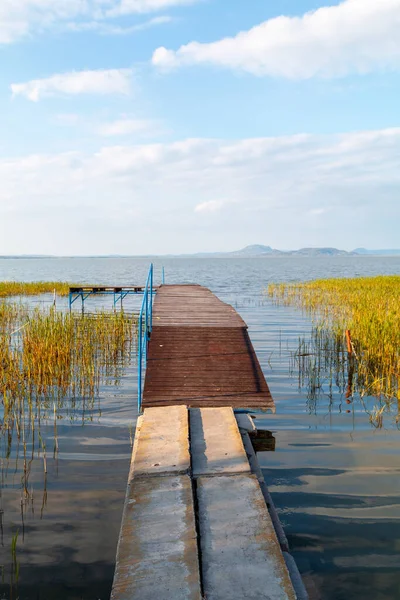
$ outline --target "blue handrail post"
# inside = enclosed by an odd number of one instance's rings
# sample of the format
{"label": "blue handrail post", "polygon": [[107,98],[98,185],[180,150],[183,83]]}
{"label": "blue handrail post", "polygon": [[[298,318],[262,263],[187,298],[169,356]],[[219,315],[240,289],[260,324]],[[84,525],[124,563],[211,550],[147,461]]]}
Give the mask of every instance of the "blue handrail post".
{"label": "blue handrail post", "polygon": [[152,322],[153,302],[153,265],[151,265],[150,270],[150,334],[152,330]]}
{"label": "blue handrail post", "polygon": [[[138,413],[141,413],[142,403],[142,378],[143,360],[147,362],[148,345],[152,328],[152,313],[153,291],[153,264],[151,264],[143,294],[143,298],[139,316],[138,331]],[[143,319],[144,321],[144,329],[143,326]]]}
{"label": "blue handrail post", "polygon": [[162,284],[165,284],[165,269],[163,265],[162,270]]}
{"label": "blue handrail post", "polygon": [[146,293],[145,300],[146,309],[145,310],[145,322],[144,343],[144,349],[143,354],[144,352],[145,365],[147,361],[147,351],[148,331],[148,293]]}
{"label": "blue handrail post", "polygon": [[139,316],[138,331],[138,413],[140,414],[141,410],[142,398],[142,311]]}

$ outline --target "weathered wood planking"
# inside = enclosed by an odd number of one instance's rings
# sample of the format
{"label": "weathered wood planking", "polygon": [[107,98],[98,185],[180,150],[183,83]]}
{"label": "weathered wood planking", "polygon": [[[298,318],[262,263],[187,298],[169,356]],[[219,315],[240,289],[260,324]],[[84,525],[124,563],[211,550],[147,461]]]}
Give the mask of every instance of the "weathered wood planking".
{"label": "weathered wood planking", "polygon": [[156,297],[153,310],[153,329],[150,340],[143,398],[143,408],[183,404],[192,407],[207,407],[230,406],[237,408],[249,408],[274,409],[274,403],[247,331],[247,325],[234,309],[217,298],[209,289],[196,285],[160,286]]}

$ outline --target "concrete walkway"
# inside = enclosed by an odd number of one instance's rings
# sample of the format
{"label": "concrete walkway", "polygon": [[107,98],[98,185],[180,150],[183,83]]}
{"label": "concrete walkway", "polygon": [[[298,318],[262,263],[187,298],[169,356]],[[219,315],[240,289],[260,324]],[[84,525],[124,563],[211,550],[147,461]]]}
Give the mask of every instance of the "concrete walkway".
{"label": "concrete walkway", "polygon": [[146,409],[137,428],[120,537],[112,596],[112,600],[244,600],[296,600],[295,594],[281,549],[257,477],[252,474],[233,411],[231,407],[186,409],[183,405],[175,407]]}
{"label": "concrete walkway", "polygon": [[117,554],[115,577],[111,596],[112,600],[201,600],[197,538],[191,478],[189,474],[190,464],[187,408],[183,407],[172,407],[167,409],[155,408],[148,409],[138,421]]}

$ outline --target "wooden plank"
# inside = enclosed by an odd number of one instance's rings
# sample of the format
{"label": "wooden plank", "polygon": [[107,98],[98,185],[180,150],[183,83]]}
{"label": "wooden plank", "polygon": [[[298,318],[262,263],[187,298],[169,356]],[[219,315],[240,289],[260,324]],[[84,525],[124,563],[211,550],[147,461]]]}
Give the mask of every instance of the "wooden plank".
{"label": "wooden plank", "polygon": [[197,285],[163,286],[158,289],[153,308],[153,327],[149,347],[143,399],[143,407],[178,405],[186,404],[191,407],[213,407],[226,406],[274,410],[274,403],[249,337],[246,324],[234,309],[220,300],[209,290]]}
{"label": "wooden plank", "polygon": [[235,310],[234,308],[224,303],[215,296],[209,289],[196,285],[175,285],[169,286],[163,285],[159,289],[154,302],[153,317],[154,326],[170,326],[172,325],[181,327],[197,325],[201,325],[206,327],[219,326],[231,326],[246,327],[245,323]]}

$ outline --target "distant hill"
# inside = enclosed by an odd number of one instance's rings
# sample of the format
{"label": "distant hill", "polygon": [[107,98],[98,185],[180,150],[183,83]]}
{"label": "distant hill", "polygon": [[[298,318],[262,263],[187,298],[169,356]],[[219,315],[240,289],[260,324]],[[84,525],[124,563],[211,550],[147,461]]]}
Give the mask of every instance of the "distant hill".
{"label": "distant hill", "polygon": [[[205,252],[201,253],[176,255],[170,254],[162,256],[169,257],[189,257],[194,258],[233,257],[263,257],[286,256],[301,256],[306,257],[329,256],[400,256],[400,249],[388,249],[374,250],[362,248],[358,248],[350,252],[330,247],[322,247],[318,248],[308,247],[302,248],[298,250],[278,250],[271,247],[259,244],[253,244],[245,247],[239,250],[228,252]],[[64,257],[48,255],[11,255],[7,256],[0,256],[0,259],[24,259],[35,258],[39,259],[60,258],[88,258],[88,256],[80,256]],[[89,258],[127,258],[136,257],[133,255],[98,255],[90,256]],[[150,258],[156,255],[140,255],[140,256]]]}
{"label": "distant hill", "polygon": [[399,256],[400,254],[400,249],[380,249],[374,250],[362,248],[358,248],[354,250],[354,254],[365,255],[387,256]]}
{"label": "distant hill", "polygon": [[324,248],[303,248],[299,250],[290,252],[292,254],[306,256],[341,256],[350,255],[354,253],[346,251],[328,247]]}
{"label": "distant hill", "polygon": [[250,245],[240,250],[227,253],[224,254],[234,256],[254,256],[275,255],[279,255],[285,252],[274,249],[269,246],[267,246],[256,244],[258,245]]}
{"label": "distant hill", "polygon": [[391,249],[373,250],[362,248],[357,248],[351,252],[330,247],[322,247],[318,248],[308,247],[302,248],[298,250],[289,250],[285,251],[275,249],[270,246],[256,244],[247,246],[243,249],[231,252],[209,253],[196,254],[195,256],[213,257],[240,257],[285,256],[307,256],[311,257],[322,256],[353,256],[357,255],[372,256],[400,256],[400,249]]}
{"label": "distant hill", "polygon": [[353,254],[346,251],[328,247],[326,248],[304,248],[297,250],[284,251],[271,248],[270,246],[256,245],[251,245],[234,252],[225,253],[226,256],[241,256],[245,257],[247,256],[251,257],[264,256],[283,256],[287,255],[310,256],[335,256],[348,255]]}
{"label": "distant hill", "polygon": [[285,251],[275,249],[269,246],[257,244],[247,246],[244,248],[239,250],[228,252],[215,252],[190,254],[180,255],[183,256],[189,256],[201,258],[214,257],[262,257],[285,256],[341,256],[352,255],[355,253],[328,247],[320,248],[303,248],[299,250],[291,250]]}

